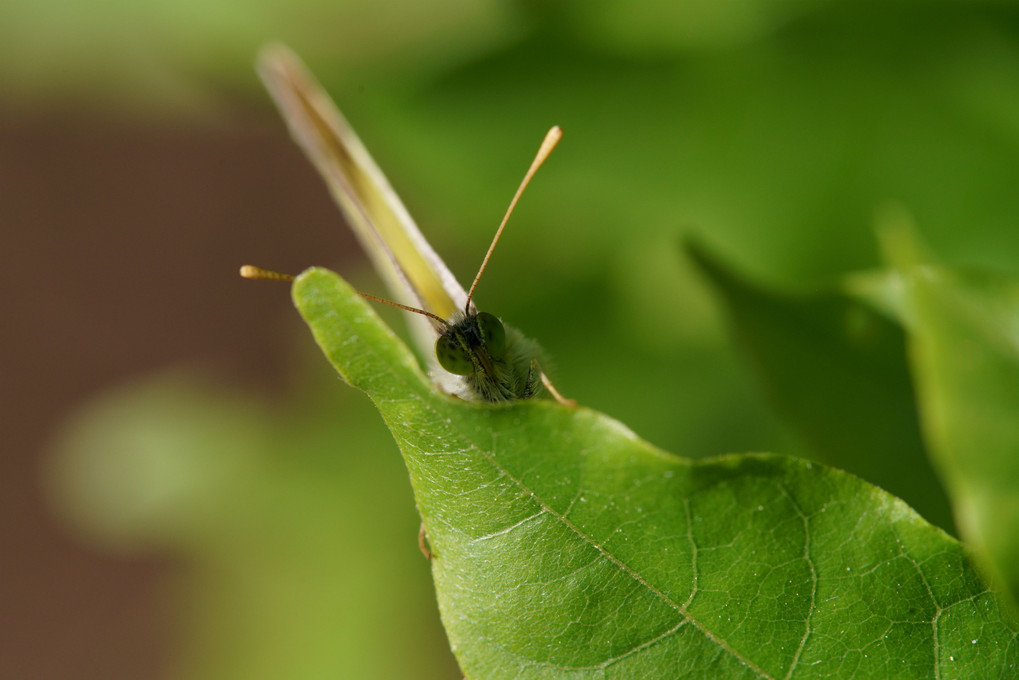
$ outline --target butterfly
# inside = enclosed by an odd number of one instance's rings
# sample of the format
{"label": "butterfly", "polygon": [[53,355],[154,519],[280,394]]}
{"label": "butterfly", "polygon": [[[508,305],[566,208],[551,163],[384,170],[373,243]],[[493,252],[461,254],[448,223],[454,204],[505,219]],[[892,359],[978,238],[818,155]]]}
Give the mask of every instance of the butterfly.
{"label": "butterfly", "polygon": [[[536,343],[488,312],[479,312],[473,301],[474,292],[506,224],[525,187],[563,135],[558,125],[549,130],[506,212],[469,291],[465,291],[421,233],[410,214],[340,111],[292,51],[278,44],[264,48],[258,57],[258,70],[293,136],[324,179],[351,227],[398,302],[361,293],[363,297],[404,309],[416,316],[412,323],[416,335],[434,347],[430,364],[434,380],[447,391],[464,399],[491,402],[506,402],[548,394],[565,404],[575,403],[562,397],[541,369],[543,354]],[[241,274],[250,278],[290,278],[247,265]]]}

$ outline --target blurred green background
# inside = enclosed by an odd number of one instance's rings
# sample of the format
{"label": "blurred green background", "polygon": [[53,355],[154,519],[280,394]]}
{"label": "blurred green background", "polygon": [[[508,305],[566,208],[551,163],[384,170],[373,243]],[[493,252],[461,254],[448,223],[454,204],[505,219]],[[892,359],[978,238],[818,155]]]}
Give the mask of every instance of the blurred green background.
{"label": "blurred green background", "polygon": [[824,291],[846,273],[878,266],[875,217],[891,203],[908,211],[926,240],[947,263],[1019,271],[1019,8],[1008,2],[855,2],[791,0],[518,2],[372,1],[303,2],[7,0],[0,8],[0,226],[3,236],[3,416],[0,676],[23,678],[407,678],[459,678],[438,622],[427,564],[416,550],[417,517],[398,451],[368,402],[336,379],[292,310],[286,288],[238,280],[236,266],[250,262],[294,273],[311,264],[334,266],[368,292],[383,293],[255,77],[251,63],[260,44],[275,39],[294,47],[333,95],[448,265],[465,281],[470,279],[545,129],[559,123],[566,137],[525,196],[480,287],[476,301],[541,342],[554,361],[557,386],[583,404],[609,413],[658,446],[689,456],[764,449],[825,459],[815,442],[781,419],[730,338],[716,298],[681,246],[693,234],[731,268],[777,289]]}

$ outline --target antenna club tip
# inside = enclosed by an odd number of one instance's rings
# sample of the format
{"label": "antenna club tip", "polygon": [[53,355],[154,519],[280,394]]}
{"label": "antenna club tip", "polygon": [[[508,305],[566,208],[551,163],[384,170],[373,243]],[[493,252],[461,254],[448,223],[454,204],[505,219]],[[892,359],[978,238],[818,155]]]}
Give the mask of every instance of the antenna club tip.
{"label": "antenna club tip", "polygon": [[273,271],[252,265],[243,265],[239,271],[240,276],[247,279],[264,280],[290,281],[294,281],[294,276]]}
{"label": "antenna club tip", "polygon": [[535,159],[535,165],[538,165],[546,159],[562,138],[563,134],[561,127],[555,125],[547,132]]}

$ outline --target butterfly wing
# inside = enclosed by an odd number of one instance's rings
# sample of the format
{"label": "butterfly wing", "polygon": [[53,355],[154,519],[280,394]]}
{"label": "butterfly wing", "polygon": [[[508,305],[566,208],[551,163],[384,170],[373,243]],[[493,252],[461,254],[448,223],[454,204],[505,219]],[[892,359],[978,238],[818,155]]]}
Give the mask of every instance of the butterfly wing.
{"label": "butterfly wing", "polygon": [[332,101],[292,51],[282,45],[272,45],[263,49],[258,58],[258,71],[289,127],[292,135],[321,174],[363,247],[370,256],[395,297],[405,304],[420,307],[446,320],[463,310],[467,300],[466,292],[424,238],[403,204],[350,126]]}

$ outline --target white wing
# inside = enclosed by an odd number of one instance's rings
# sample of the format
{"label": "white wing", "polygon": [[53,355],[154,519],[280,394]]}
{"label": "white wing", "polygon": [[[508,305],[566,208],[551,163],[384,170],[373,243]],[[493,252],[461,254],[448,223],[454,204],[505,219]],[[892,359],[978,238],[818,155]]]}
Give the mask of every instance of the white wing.
{"label": "white wing", "polygon": [[405,304],[419,307],[448,320],[463,310],[467,300],[466,292],[424,238],[403,204],[341,113],[293,52],[282,45],[270,45],[262,49],[258,59],[258,71],[289,127],[292,135],[321,174],[358,238],[396,298]]}

